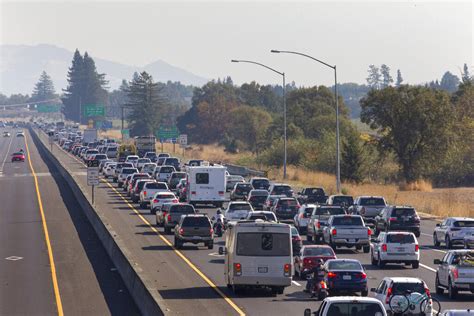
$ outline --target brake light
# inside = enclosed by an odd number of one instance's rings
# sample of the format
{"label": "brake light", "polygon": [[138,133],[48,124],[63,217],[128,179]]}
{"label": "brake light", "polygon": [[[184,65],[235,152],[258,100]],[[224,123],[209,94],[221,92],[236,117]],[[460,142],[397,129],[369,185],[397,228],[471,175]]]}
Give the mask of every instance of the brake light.
{"label": "brake light", "polygon": [[382,247],[382,252],[387,252],[387,244],[383,244]]}
{"label": "brake light", "polygon": [[337,277],[337,273],[332,272],[328,272],[327,277],[330,278],[336,278]]}
{"label": "brake light", "polygon": [[171,222],[172,219],[171,214],[168,214],[167,219],[168,217],[168,222]]}
{"label": "brake light", "polygon": [[327,286],[325,282],[323,281],[320,282],[320,287],[323,289],[327,289]]}
{"label": "brake light", "polygon": [[389,289],[388,287],[386,299],[385,303],[388,304],[389,304],[390,298],[392,294],[392,288],[390,287]]}
{"label": "brake light", "polygon": [[317,228],[320,229],[321,227],[321,225],[319,221],[317,223]]}
{"label": "brake light", "polygon": [[184,233],[184,229],[182,228],[179,229],[179,234],[182,235]]}
{"label": "brake light", "polygon": [[147,195],[147,191],[143,191],[145,197]]}
{"label": "brake light", "polygon": [[362,272],[363,273],[358,273],[357,276],[362,279],[366,279],[367,277],[366,273]]}
{"label": "brake light", "polygon": [[196,191],[191,191],[191,194],[194,195],[196,194]]}
{"label": "brake light", "polygon": [[369,227],[368,229],[368,236],[371,236],[372,235],[372,231]]}
{"label": "brake light", "polygon": [[173,199],[172,202],[173,203],[178,203],[178,200],[177,199]]}
{"label": "brake light", "polygon": [[309,258],[304,258],[303,261],[303,265],[310,265],[312,262],[313,261]]}
{"label": "brake light", "polygon": [[332,229],[331,233],[334,237],[337,233],[337,230],[335,228],[333,229]]}
{"label": "brake light", "polygon": [[454,279],[458,279],[459,275],[459,272],[457,268],[453,268],[452,270],[453,276]]}
{"label": "brake light", "polygon": [[418,252],[419,250],[419,245],[415,245],[415,252]]}
{"label": "brake light", "polygon": [[153,202],[155,203],[159,203],[159,200],[158,199],[154,199]]}
{"label": "brake light", "polygon": [[395,221],[398,219],[395,217],[390,217],[389,220],[390,222]]}
{"label": "brake light", "polygon": [[289,275],[290,277],[291,271],[291,265],[287,263],[287,264],[284,265],[284,275],[288,277]]}
{"label": "brake light", "polygon": [[239,276],[242,274],[242,267],[240,263],[234,263],[234,275]]}

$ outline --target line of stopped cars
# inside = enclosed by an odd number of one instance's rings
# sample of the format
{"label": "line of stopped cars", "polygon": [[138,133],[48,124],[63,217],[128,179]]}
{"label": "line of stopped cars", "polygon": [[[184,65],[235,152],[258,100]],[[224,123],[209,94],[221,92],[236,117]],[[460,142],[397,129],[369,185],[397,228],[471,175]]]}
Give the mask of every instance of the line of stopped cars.
{"label": "line of stopped cars", "polygon": [[[426,283],[420,278],[386,276],[376,288],[368,289],[367,270],[359,260],[339,257],[336,253],[339,248],[349,248],[369,254],[372,265],[384,268],[389,264],[411,265],[414,270],[420,267],[420,247],[417,237],[421,235],[420,218],[414,207],[389,205],[383,197],[373,196],[326,195],[324,189],[319,187],[305,188],[296,193],[289,184],[275,183],[264,177],[253,177],[248,181],[242,176],[228,174],[226,167],[200,160],[191,160],[182,166],[178,158],[165,153],[153,153],[155,160],[130,154],[117,162],[90,145],[81,145],[71,148],[72,153],[86,160],[100,160],[100,169],[104,177],[112,179],[130,200],[155,215],[157,226],[162,227],[165,234],[174,234],[174,245],[178,250],[188,243],[214,248],[214,239],[224,235],[225,244],[219,248],[219,254],[224,256],[224,276],[227,286],[237,293],[256,287],[266,287],[275,295],[281,294],[296,279],[311,279],[315,265],[321,264],[321,281],[318,285],[324,294],[315,297],[324,300],[317,311],[305,310],[305,315],[430,315],[441,310]],[[449,299],[454,299],[459,291],[474,292],[474,251],[470,250],[474,243],[474,218],[448,218],[434,228],[433,241],[435,246],[445,245],[448,250],[442,259],[436,260],[435,292],[438,296],[447,291]],[[199,204],[216,206],[219,211],[211,216],[197,209]],[[469,311],[443,311],[444,315],[471,315]],[[173,158],[174,163],[166,164],[167,158]],[[450,249],[458,244],[462,248]],[[373,297],[366,296],[373,291]]]}

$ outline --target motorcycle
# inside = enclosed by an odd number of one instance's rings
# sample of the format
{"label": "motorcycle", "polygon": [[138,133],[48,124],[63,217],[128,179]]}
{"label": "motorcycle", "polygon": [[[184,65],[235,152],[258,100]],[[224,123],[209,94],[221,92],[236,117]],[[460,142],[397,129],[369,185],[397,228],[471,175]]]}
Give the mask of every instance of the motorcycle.
{"label": "motorcycle", "polygon": [[328,290],[326,282],[321,278],[319,276],[318,280],[313,281],[313,277],[312,275],[308,275],[307,280],[308,278],[308,282],[312,282],[311,287],[309,290],[309,292],[311,296],[311,298],[315,298],[315,297],[319,300],[324,300],[328,295]]}
{"label": "motorcycle", "polygon": [[214,232],[217,237],[222,237],[223,233],[225,229],[223,222],[219,219],[214,224]]}

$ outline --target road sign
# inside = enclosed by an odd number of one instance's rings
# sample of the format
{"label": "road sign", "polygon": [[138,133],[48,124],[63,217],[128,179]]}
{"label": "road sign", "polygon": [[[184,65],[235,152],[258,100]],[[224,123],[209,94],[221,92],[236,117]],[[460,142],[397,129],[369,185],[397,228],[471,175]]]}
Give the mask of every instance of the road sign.
{"label": "road sign", "polygon": [[87,182],[88,186],[94,186],[99,185],[99,168],[93,167],[87,169]]}
{"label": "road sign", "polygon": [[123,129],[122,128],[121,133],[123,137],[123,139],[128,139],[130,137],[130,133],[129,129]]}
{"label": "road sign", "polygon": [[181,147],[186,147],[187,145],[187,134],[180,134],[179,137],[179,141],[178,141]]}
{"label": "road sign", "polygon": [[98,160],[88,160],[87,163],[87,167],[90,168],[98,168],[100,163]]}
{"label": "road sign", "polygon": [[157,138],[161,140],[176,139],[179,137],[179,132],[176,126],[160,126],[159,130],[155,132],[156,139]]}
{"label": "road sign", "polygon": [[60,111],[61,105],[57,104],[38,104],[36,107],[38,112],[41,113],[56,113]]}
{"label": "road sign", "polygon": [[83,115],[86,117],[100,117],[105,116],[105,107],[101,105],[84,105],[82,106],[83,110]]}

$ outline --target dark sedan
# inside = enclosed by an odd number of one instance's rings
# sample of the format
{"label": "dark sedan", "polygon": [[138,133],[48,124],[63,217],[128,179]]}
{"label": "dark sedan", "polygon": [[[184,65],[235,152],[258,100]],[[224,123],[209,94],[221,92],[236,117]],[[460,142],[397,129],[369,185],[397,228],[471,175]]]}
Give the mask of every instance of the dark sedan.
{"label": "dark sedan", "polygon": [[333,259],[327,261],[324,266],[325,276],[325,280],[327,284],[330,296],[340,292],[350,293],[361,292],[362,296],[368,296],[367,276],[363,267],[359,261],[354,259]]}

